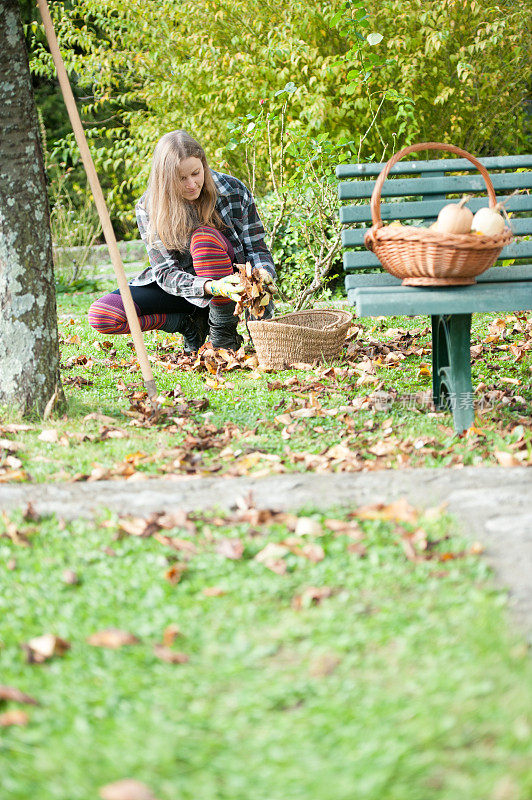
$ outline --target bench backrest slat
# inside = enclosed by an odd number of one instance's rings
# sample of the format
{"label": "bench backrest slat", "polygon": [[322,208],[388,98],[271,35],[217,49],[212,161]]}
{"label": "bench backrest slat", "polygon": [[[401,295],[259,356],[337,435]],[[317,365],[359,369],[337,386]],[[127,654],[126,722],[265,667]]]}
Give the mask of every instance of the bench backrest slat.
{"label": "bench backrest slat", "polygon": [[[420,201],[410,201],[381,203],[380,209],[382,221],[409,219],[435,219],[442,207],[442,200]],[[340,211],[340,219],[341,223],[371,222],[372,220],[369,202],[359,205],[341,206]],[[532,195],[523,194],[510,198],[506,204],[507,212],[532,212]],[[470,199],[468,206],[473,213],[480,208],[488,205],[487,197]],[[500,201],[506,199],[500,195],[496,198]]]}
{"label": "bench backrest slat", "polygon": [[[467,205],[473,212],[488,205],[485,182],[474,165],[464,159],[438,159],[433,161],[398,162],[391,171],[392,175],[416,175],[420,177],[390,178],[383,185],[382,197],[398,198],[381,204],[380,209],[382,221],[404,220],[412,224],[429,223],[435,219],[449,194],[456,195],[469,192],[482,192],[481,196],[473,197]],[[344,252],[344,265],[347,272],[363,269],[383,269],[375,255],[366,250],[363,243],[365,232],[372,223],[369,199],[376,181],[366,179],[380,173],[385,164],[347,164],[338,166],[336,173],[339,178],[359,178],[339,184],[339,199],[356,201],[352,204],[340,207],[340,219],[342,223],[363,223],[365,227],[343,230],[342,243],[345,248],[363,248]],[[510,156],[479,159],[488,170],[499,200],[507,199],[506,210],[513,215],[511,222],[515,236],[532,235],[532,193],[527,192],[508,198],[508,194],[515,189],[532,189],[532,172],[495,173],[490,170],[532,168],[532,154],[521,156]],[[514,242],[502,250],[499,260],[531,258],[532,254],[532,240]],[[475,174],[448,175],[457,171]],[[399,200],[401,196],[408,199]]]}
{"label": "bench backrest slat", "polygon": [[[387,179],[383,186],[381,196],[386,197],[443,194],[459,194],[467,192],[480,192],[487,196],[486,183],[479,173],[472,175],[442,177],[397,178]],[[520,173],[506,173],[490,175],[495,190],[502,190],[511,191],[515,189],[527,189],[532,188],[532,173],[524,172]],[[376,182],[372,180],[360,180],[340,183],[338,196],[341,200],[365,198],[370,198]]]}
{"label": "bench backrest slat", "polygon": [[[423,161],[401,161],[392,167],[390,174],[407,174],[439,172],[479,172],[476,168],[468,159],[439,159]],[[532,154],[514,156],[490,157],[478,159],[488,170],[509,169],[514,170],[532,168]],[[354,178],[369,176],[378,176],[384,167],[386,162],[379,163],[341,164],[336,169],[337,179]]]}

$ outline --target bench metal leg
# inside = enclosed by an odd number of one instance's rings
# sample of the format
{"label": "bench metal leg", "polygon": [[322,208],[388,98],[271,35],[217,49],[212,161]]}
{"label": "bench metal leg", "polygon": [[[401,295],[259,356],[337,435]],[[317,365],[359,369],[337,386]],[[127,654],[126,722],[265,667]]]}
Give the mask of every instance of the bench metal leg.
{"label": "bench metal leg", "polygon": [[471,427],[474,422],[473,394],[471,376],[470,336],[471,326],[471,314],[454,314],[452,315],[432,315],[432,326],[433,397],[437,409],[450,408],[453,414],[454,429],[459,433]]}

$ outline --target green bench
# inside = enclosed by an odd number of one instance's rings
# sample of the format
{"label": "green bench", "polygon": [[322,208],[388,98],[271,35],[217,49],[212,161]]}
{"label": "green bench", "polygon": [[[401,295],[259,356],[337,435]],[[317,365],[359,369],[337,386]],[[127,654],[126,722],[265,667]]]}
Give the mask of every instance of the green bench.
{"label": "green bench", "polygon": [[[402,286],[401,281],[383,270],[376,256],[364,248],[364,234],[371,225],[370,197],[377,177],[385,165],[380,163],[341,164],[336,169],[340,200],[355,200],[353,204],[341,205],[340,222],[358,226],[342,231],[347,298],[355,306],[358,316],[430,315],[432,326],[432,364],[433,398],[436,409],[452,409],[455,431],[462,432],[474,424],[473,388],[471,383],[470,334],[472,313],[532,310],[532,263],[524,263],[532,258],[532,239],[522,241],[518,237],[532,235],[532,194],[524,193],[511,197],[506,204],[515,238],[502,252],[499,261],[514,259],[512,266],[495,266],[480,275],[474,285],[446,287],[424,287]],[[456,198],[464,193],[481,193],[467,204],[473,212],[488,204],[484,180],[471,162],[461,157],[420,161],[405,161],[395,164],[383,186],[382,199],[392,198],[392,202],[380,202],[382,221],[407,220],[412,224],[430,224],[451,195]],[[488,171],[499,200],[516,189],[532,189],[532,159],[532,155],[479,158]]]}

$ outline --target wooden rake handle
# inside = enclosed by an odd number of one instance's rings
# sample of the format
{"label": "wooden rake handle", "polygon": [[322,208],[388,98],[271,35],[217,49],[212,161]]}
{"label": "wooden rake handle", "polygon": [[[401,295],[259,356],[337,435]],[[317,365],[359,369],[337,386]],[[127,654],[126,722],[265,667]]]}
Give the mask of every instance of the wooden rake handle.
{"label": "wooden rake handle", "polygon": [[109,213],[90,151],[58,44],[48,5],[47,0],[36,0],[44,26],[50,50],[56,69],[62,93],[90,187],[92,192],[117,281],[144,381],[149,398],[154,404],[157,393],[152,371],[149,363],[144,341],[112,225]]}

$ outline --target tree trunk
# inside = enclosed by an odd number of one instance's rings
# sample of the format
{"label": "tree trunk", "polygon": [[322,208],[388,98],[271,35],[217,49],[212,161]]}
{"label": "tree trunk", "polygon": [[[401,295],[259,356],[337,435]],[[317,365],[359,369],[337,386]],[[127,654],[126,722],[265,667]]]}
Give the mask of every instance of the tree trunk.
{"label": "tree trunk", "polygon": [[57,388],[59,400],[63,400],[59,371],[59,351],[49,209],[43,160],[27,55],[20,16],[18,0],[0,0],[0,405],[41,415]]}

